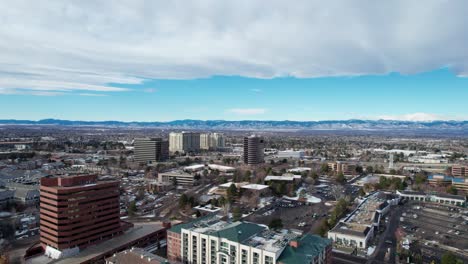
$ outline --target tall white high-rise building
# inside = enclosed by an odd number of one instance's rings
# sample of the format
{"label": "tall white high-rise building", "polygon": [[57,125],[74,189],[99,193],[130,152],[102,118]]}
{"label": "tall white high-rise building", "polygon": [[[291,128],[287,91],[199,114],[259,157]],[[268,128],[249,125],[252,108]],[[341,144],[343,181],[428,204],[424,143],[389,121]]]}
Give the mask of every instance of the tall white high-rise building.
{"label": "tall white high-rise building", "polygon": [[198,152],[200,149],[200,133],[192,132],[171,132],[169,135],[169,151],[172,152]]}

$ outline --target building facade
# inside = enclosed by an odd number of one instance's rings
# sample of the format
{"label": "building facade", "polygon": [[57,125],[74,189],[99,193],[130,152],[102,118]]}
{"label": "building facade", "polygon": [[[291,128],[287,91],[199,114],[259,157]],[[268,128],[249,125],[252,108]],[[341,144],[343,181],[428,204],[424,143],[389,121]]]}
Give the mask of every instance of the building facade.
{"label": "building facade", "polygon": [[461,190],[467,192],[468,192],[468,178],[462,178],[454,177],[452,180],[452,186],[456,188],[457,190]]}
{"label": "building facade", "polygon": [[302,232],[288,230],[274,231],[263,225],[246,222],[228,222],[222,221],[216,216],[209,215],[200,218],[190,223],[183,224],[174,227],[168,231],[168,257],[170,261],[178,261],[191,264],[195,263],[236,264],[269,264],[316,263],[331,263],[331,241],[320,237],[307,234],[303,236]]}
{"label": "building facade", "polygon": [[121,233],[123,229],[120,222],[119,195],[119,181],[98,181],[97,175],[79,175],[80,176],[46,177],[41,179],[40,196],[40,241],[48,256],[55,258],[77,254],[80,250],[92,245],[96,244],[100,241],[109,239]]}
{"label": "building facade", "polygon": [[368,247],[370,242],[379,226],[382,218],[387,214],[391,206],[398,204],[399,198],[379,192],[376,192],[365,197],[354,211],[339,221],[337,225],[328,232],[328,238],[332,240],[335,244],[347,247],[364,249]]}
{"label": "building facade", "polygon": [[183,153],[192,152],[198,152],[200,149],[200,133],[192,132],[171,132],[169,135],[169,151],[173,153],[176,152],[185,152]]}
{"label": "building facade", "polygon": [[139,162],[150,163],[167,160],[169,157],[169,142],[164,140],[160,138],[143,138],[139,139],[135,139],[134,145],[135,147],[135,161]]}
{"label": "building facade", "polygon": [[202,133],[204,134],[200,134],[200,149],[207,150],[214,150],[225,147],[225,141],[224,134],[220,133]]}
{"label": "building facade", "polygon": [[451,167],[451,172],[454,177],[467,177],[468,175],[468,166],[464,166],[456,165]]}
{"label": "building facade", "polygon": [[244,151],[243,150],[244,158],[244,163],[250,165],[255,165],[260,164],[264,162],[264,151],[265,143],[263,137],[252,135],[253,136],[245,137],[243,147]]}
{"label": "building facade", "polygon": [[183,171],[179,170],[172,170],[174,171],[163,172],[158,174],[158,181],[161,183],[176,183],[172,185],[176,185],[189,187],[194,185],[195,181],[195,175],[193,174],[187,173]]}
{"label": "building facade", "polygon": [[427,193],[420,191],[397,191],[396,193],[402,198],[412,201],[430,202],[449,205],[456,206],[466,207],[466,196],[437,193]]}
{"label": "building facade", "polygon": [[328,163],[328,167],[330,171],[337,173],[342,173],[345,175],[355,175],[356,173],[356,165],[354,164],[346,163],[338,161],[339,162],[332,162]]}

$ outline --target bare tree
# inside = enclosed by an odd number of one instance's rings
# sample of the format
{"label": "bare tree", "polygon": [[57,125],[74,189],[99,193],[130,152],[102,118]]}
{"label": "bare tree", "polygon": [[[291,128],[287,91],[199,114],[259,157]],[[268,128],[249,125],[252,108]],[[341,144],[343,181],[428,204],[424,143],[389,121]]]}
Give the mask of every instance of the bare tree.
{"label": "bare tree", "polygon": [[336,201],[337,201],[345,196],[345,194],[344,187],[341,185],[332,185],[330,189],[331,194],[334,196]]}

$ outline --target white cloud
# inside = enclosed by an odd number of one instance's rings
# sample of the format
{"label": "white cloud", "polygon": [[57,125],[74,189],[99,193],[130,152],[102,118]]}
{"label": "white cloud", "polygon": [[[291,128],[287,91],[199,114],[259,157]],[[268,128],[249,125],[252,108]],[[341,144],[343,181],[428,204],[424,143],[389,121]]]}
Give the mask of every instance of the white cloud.
{"label": "white cloud", "polygon": [[228,109],[227,112],[239,115],[257,115],[266,113],[267,110],[262,108],[235,108],[231,109]]}
{"label": "white cloud", "polygon": [[260,93],[263,91],[260,89],[251,89],[252,92],[256,93]]}
{"label": "white cloud", "polygon": [[113,84],[138,84],[147,79],[170,78],[192,78],[216,75],[236,75],[265,78],[280,76],[311,77],[324,76],[347,76],[396,72],[410,74],[448,67],[461,76],[468,76],[468,37],[466,33],[468,2],[462,0],[444,1],[438,0],[414,1],[399,0],[382,2],[378,1],[315,1],[307,0],[291,2],[276,0],[267,2],[258,0],[224,1],[216,0],[186,1],[103,0],[61,1],[37,1],[18,0],[0,2],[0,87],[4,89],[24,89],[61,92],[76,90],[85,91],[114,92],[127,90]]}
{"label": "white cloud", "polygon": [[400,115],[383,115],[378,117],[378,119],[389,120],[393,120],[412,121],[425,121],[446,120],[466,120],[466,118],[460,118],[462,117],[444,115],[429,113],[424,113],[421,112],[417,113],[412,113]]}

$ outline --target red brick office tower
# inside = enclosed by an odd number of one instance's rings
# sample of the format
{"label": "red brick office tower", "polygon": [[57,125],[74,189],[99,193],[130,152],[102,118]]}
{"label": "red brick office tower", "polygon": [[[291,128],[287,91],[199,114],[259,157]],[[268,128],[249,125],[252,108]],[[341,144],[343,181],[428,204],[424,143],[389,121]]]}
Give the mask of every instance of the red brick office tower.
{"label": "red brick office tower", "polygon": [[122,233],[123,228],[120,222],[119,213],[119,181],[98,181],[97,175],[78,175],[76,176],[46,177],[41,179],[40,196],[40,240],[44,249],[48,246],[61,251],[78,247],[80,249],[100,242]]}

